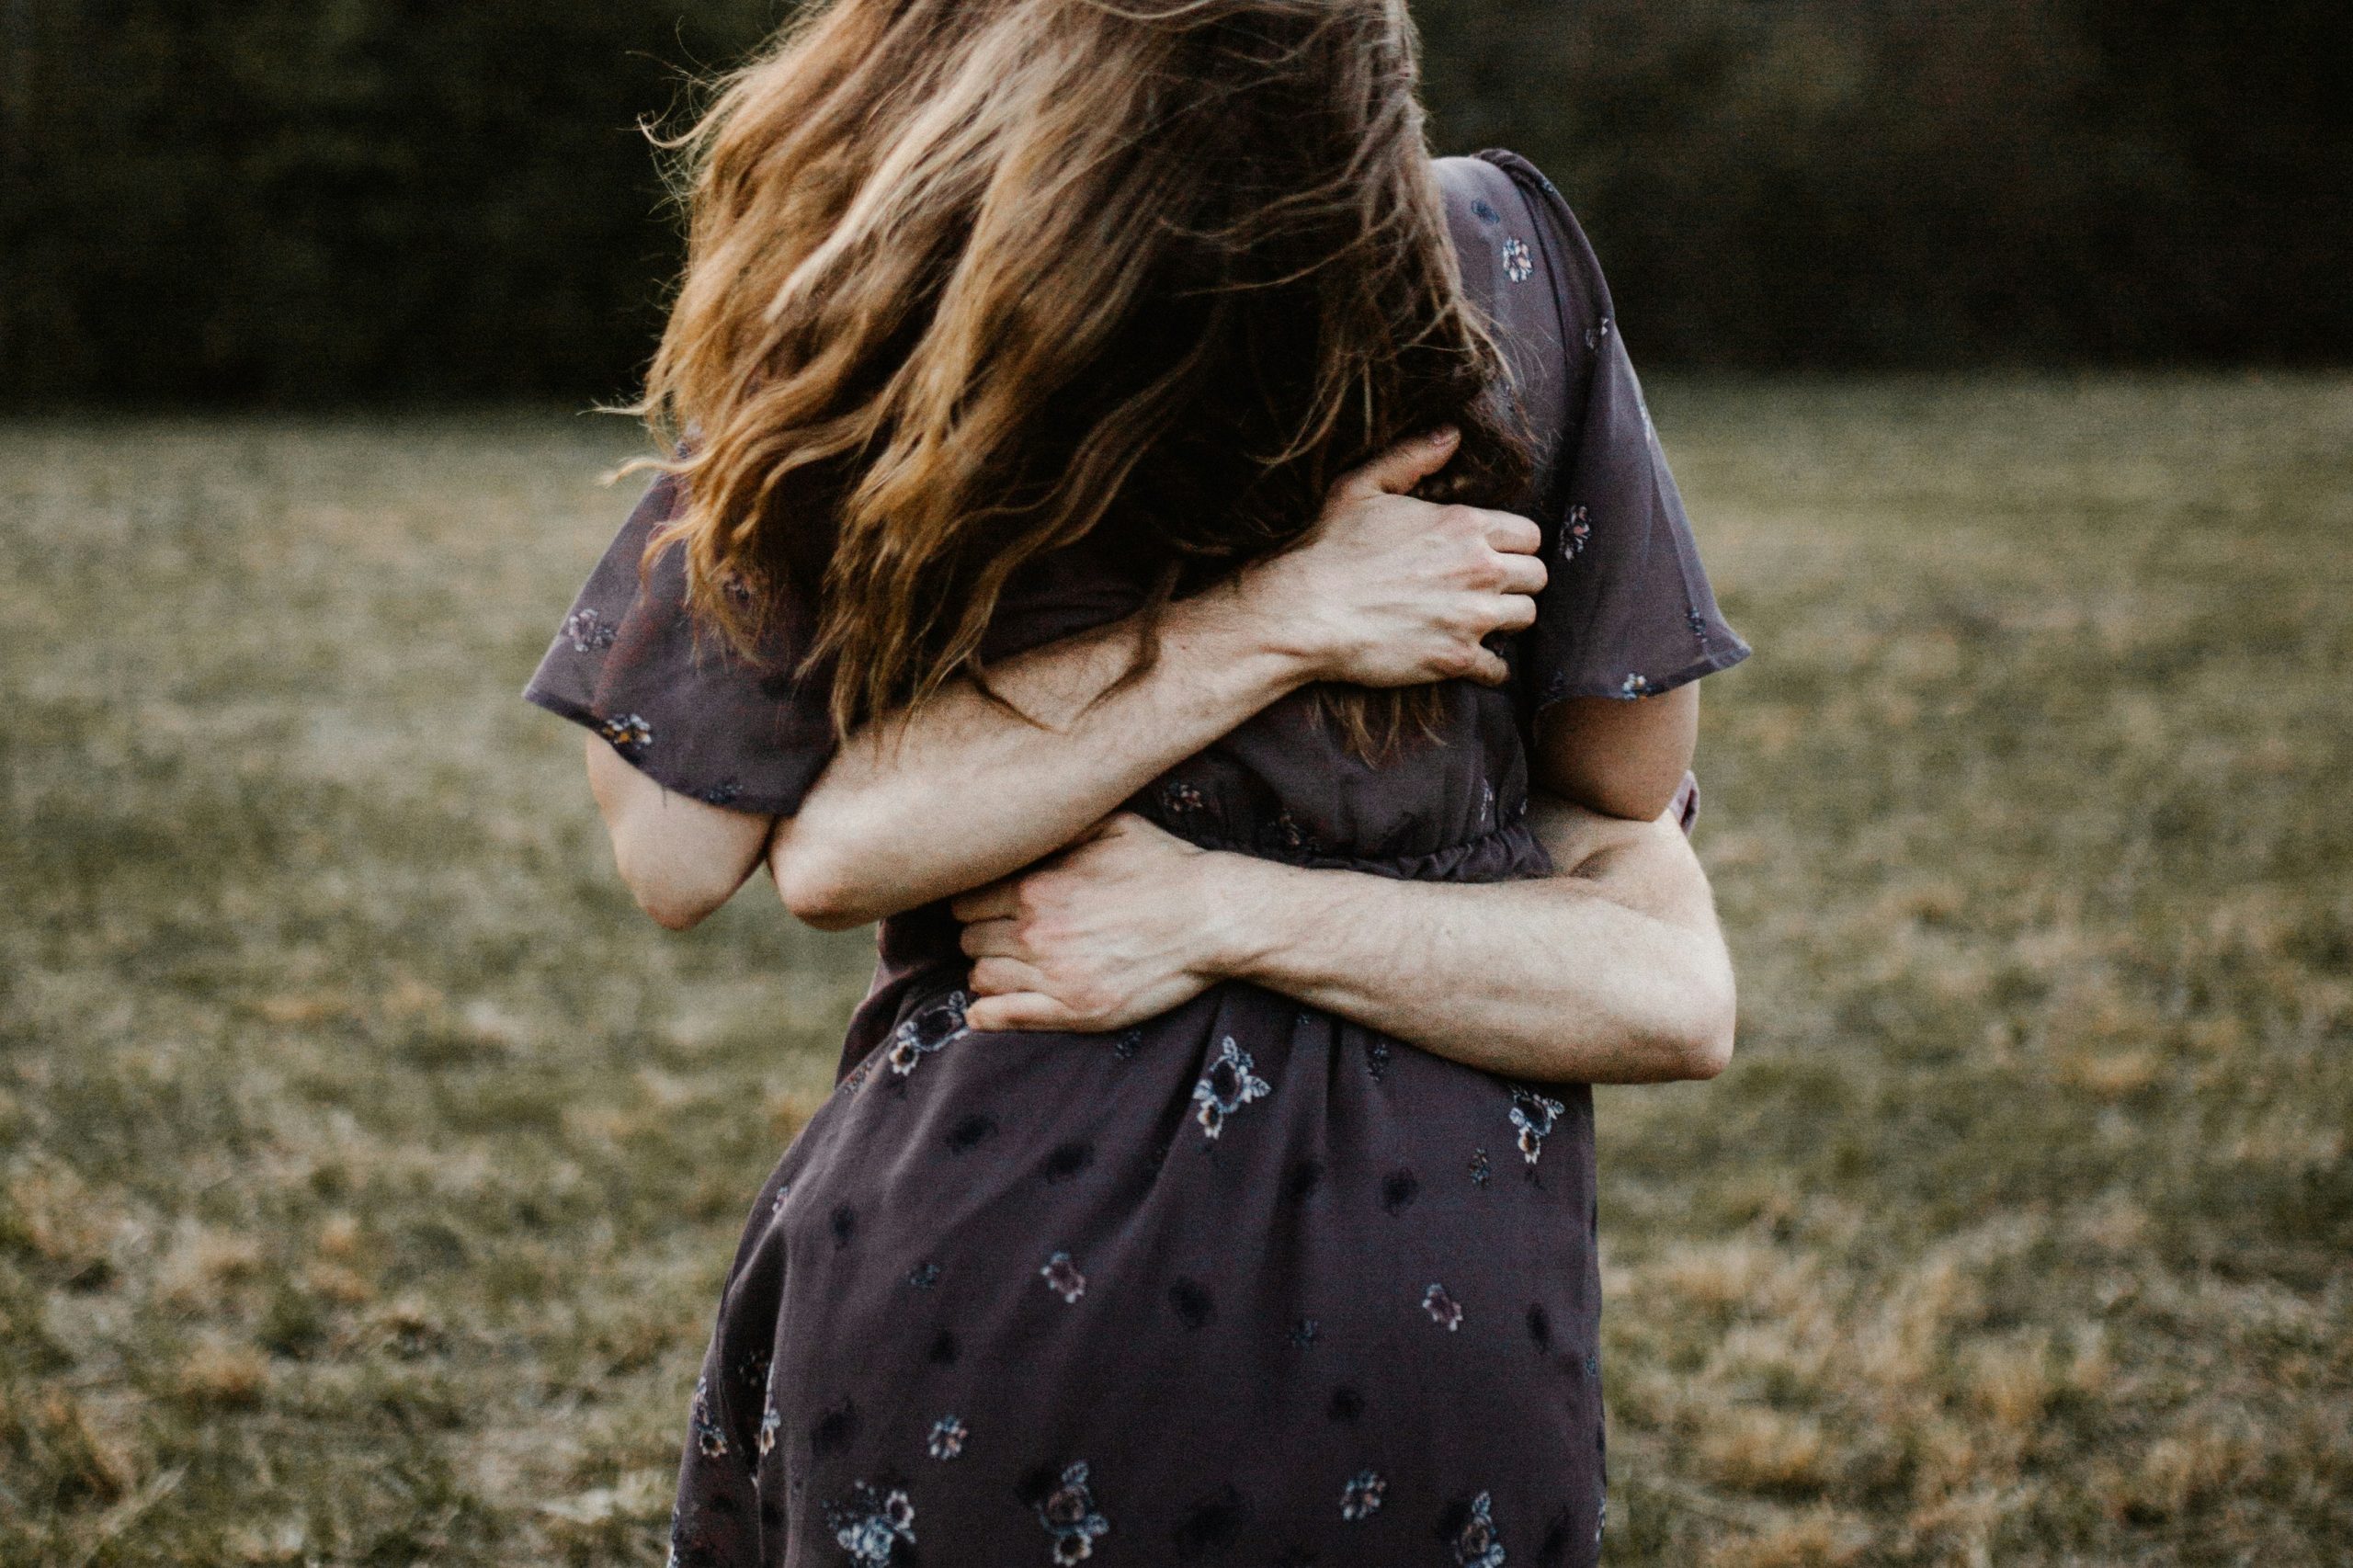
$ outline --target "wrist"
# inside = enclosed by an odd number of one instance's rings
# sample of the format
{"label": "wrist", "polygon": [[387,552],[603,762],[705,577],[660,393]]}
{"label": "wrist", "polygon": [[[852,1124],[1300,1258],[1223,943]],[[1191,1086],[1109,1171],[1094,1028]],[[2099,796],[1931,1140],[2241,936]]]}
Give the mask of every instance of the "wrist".
{"label": "wrist", "polygon": [[1210,979],[1258,980],[1266,974],[1286,938],[1285,884],[1302,874],[1293,868],[1235,851],[1202,851],[1193,861],[1195,886],[1189,891],[1203,917],[1195,972]]}
{"label": "wrist", "polygon": [[1193,600],[1224,618],[1229,634],[1279,672],[1290,687],[1325,678],[1338,661],[1338,638],[1313,611],[1314,597],[1300,580],[1297,551],[1254,562]]}

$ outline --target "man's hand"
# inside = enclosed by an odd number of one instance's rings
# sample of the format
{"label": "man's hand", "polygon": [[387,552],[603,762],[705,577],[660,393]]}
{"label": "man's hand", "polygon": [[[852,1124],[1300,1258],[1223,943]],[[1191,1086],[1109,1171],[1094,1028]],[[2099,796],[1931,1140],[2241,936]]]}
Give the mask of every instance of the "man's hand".
{"label": "man's hand", "polygon": [[1111,1030],[1156,1016],[1197,995],[1219,978],[1223,960],[1216,941],[1217,903],[1210,894],[1205,869],[1221,857],[1186,843],[1131,812],[1118,812],[1071,846],[1029,870],[954,899],[951,911],[963,925],[961,949],[973,959],[966,1025],[975,1029]]}

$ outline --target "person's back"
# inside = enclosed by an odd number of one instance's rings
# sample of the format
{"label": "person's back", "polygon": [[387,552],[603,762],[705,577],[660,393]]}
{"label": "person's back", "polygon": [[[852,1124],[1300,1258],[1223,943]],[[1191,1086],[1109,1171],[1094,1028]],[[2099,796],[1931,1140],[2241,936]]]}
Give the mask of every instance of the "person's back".
{"label": "person's back", "polygon": [[[1288,25],[1316,52],[1252,62],[1258,73],[1317,64],[1340,79],[1289,87],[1362,99],[1344,132],[1397,166],[1324,189],[1293,170],[1255,225],[1167,258],[1229,269],[1196,296],[1151,266],[1096,342],[1143,358],[1116,369],[1024,334],[1079,330],[1101,289],[1055,301],[990,284],[976,252],[1032,244],[1050,295],[1063,263],[1042,235],[1135,233],[1136,215],[1000,211],[982,174],[1041,200],[1004,167],[923,170],[921,137],[874,147],[864,182],[775,200],[832,204],[837,226],[776,269],[779,315],[756,385],[695,365],[694,320],[766,319],[745,301],[685,300],[654,386],[699,437],[624,529],[532,683],[533,699],[601,730],[636,767],[705,801],[792,819],[843,730],[1088,628],[1144,617],[1301,537],[1339,470],[1435,417],[1465,430],[1462,484],[1538,521],[1546,572],[1531,627],[1502,642],[1504,678],[1304,684],[1163,767],[1127,806],[1177,839],[1294,865],[1440,883],[1540,878],[1552,868],[1527,819],[1537,728],[1550,706],[1669,690],[1746,652],[1716,615],[1583,236],[1542,176],[1506,153],[1425,164],[1411,101],[1408,55],[1394,6],[1233,2],[1138,17],[1103,6],[839,6],[799,46],[840,70],[880,60],[933,93],[908,119],[944,146],[977,146],[950,83],[995,46],[1025,55],[1006,17],[1051,11],[1098,18],[1097,46],[1148,44],[1165,62]],[[1236,978],[1110,1034],[968,1028],[971,960],[943,899],[886,919],[881,974],[852,1025],[835,1092],[792,1142],[753,1207],[694,1401],[674,1535],[678,1563],[964,1562],[1206,1561],[1243,1549],[1271,1561],[1417,1562],[1436,1530],[1458,1564],[1594,1560],[1603,1495],[1591,1105],[1584,1084],[1519,1082]],[[972,198],[957,244],[893,257],[888,234],[949,233],[960,179]],[[696,633],[700,614],[733,628],[747,648],[730,658]],[[909,291],[899,320],[856,323],[885,286]],[[802,110],[814,121],[873,97],[840,87]],[[1200,341],[1154,343],[1161,309]],[[1017,108],[1031,56],[1002,61]],[[1322,216],[1286,230],[1285,197]],[[1366,308],[1352,282],[1403,291]],[[703,265],[730,247],[699,226]],[[1031,52],[1086,61],[1085,40]],[[1194,177],[1249,181],[1250,162]]]}

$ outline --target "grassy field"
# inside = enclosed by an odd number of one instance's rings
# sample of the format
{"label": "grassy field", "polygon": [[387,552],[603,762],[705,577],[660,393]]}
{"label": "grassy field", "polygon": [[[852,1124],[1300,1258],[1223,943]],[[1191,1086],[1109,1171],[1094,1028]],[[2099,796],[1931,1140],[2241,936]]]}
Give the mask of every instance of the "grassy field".
{"label": "grassy field", "polygon": [[[1614,1564],[2347,1562],[2353,1536],[2353,380],[1661,384],[1654,394],[1729,611],[1760,655],[1710,687],[1701,841],[1744,970],[1741,1055],[1716,1083],[1601,1096]],[[17,1564],[656,1562],[683,1404],[743,1205],[826,1083],[840,1021],[866,979],[866,940],[806,934],[756,897],[684,938],[642,920],[608,873],[569,729],[514,699],[566,597],[628,505],[593,479],[628,443],[616,422],[503,412],[432,419],[0,425],[0,1562]]]}

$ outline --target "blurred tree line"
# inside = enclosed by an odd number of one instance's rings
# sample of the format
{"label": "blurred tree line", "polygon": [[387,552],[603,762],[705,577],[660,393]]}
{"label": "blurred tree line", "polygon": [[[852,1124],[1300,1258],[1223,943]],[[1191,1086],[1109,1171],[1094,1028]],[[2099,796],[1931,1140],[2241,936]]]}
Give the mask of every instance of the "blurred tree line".
{"label": "blurred tree line", "polygon": [[[1440,150],[1513,145],[1552,173],[1591,231],[1645,361],[1763,368],[2033,362],[2337,361],[2352,358],[2353,4],[2332,0],[1415,0]],[[307,401],[527,392],[624,394],[650,348],[678,236],[639,121],[685,106],[684,78],[738,60],[780,19],[783,0],[0,0],[0,397],[11,402]]]}

